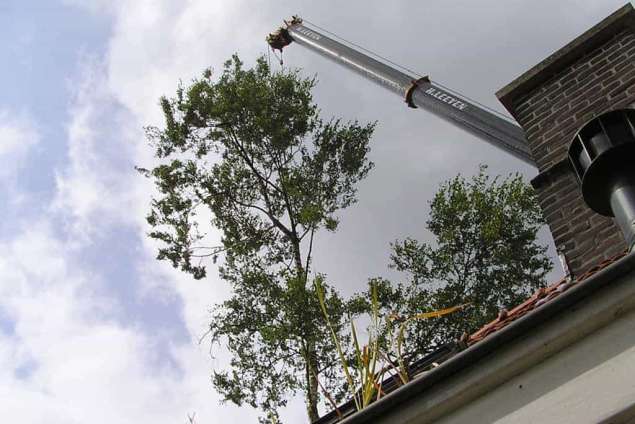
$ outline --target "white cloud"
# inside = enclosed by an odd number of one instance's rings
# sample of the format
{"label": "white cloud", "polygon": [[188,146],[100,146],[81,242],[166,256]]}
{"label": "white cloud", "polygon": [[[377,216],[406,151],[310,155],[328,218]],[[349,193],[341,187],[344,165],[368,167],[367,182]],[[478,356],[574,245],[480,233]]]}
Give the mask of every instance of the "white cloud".
{"label": "white cloud", "polygon": [[172,0],[119,1],[108,52],[108,84],[119,101],[131,110],[145,124],[160,124],[160,110],[157,105],[160,96],[174,94],[178,80],[188,81],[209,66],[220,68],[225,60],[240,47],[243,57],[251,56],[258,51],[264,51],[264,36],[269,29],[263,22],[261,13],[244,13],[254,6],[242,0],[228,2],[196,0],[185,3]]}
{"label": "white cloud", "polygon": [[144,188],[143,181],[134,170],[135,145],[143,136],[141,125],[118,103],[105,82],[105,64],[97,58],[85,58],[81,66],[78,79],[69,83],[73,98],[70,108],[70,121],[67,128],[68,138],[68,164],[56,173],[57,193],[52,209],[68,217],[75,234],[87,237],[108,223],[136,225],[144,218],[139,208],[139,194]]}
{"label": "white cloud", "polygon": [[[102,63],[92,62],[84,71],[85,81],[77,90],[76,100],[72,109],[72,122],[69,128],[69,152],[72,166],[58,178],[60,191],[56,205],[60,209],[65,209],[82,220],[82,233],[92,233],[106,218],[135,225],[145,250],[139,253],[138,271],[143,283],[139,290],[178,296],[184,301],[183,312],[186,326],[194,334],[199,334],[208,317],[208,307],[227,296],[227,290],[214,273],[203,283],[194,282],[177,271],[158,265],[155,259],[157,244],[147,239],[144,219],[154,187],[135,173],[113,167],[116,161],[105,160],[101,152],[106,144],[114,145],[129,164],[150,167],[155,163],[152,150],[148,147],[141,128],[146,125],[161,125],[161,111],[157,103],[160,96],[173,94],[179,80],[188,81],[209,66],[220,67],[238,45],[251,55],[264,45],[264,34],[269,29],[258,15],[245,15],[246,3],[242,1],[227,2],[198,0],[185,3],[172,0],[114,1],[109,7],[113,17],[112,34],[108,43],[108,52]],[[105,103],[114,105],[119,112],[116,125],[104,125]],[[101,10],[100,0],[75,2],[93,11]],[[210,228],[213,238],[219,234]],[[233,41],[227,44],[228,34]],[[122,135],[119,128],[126,128]]]}
{"label": "white cloud", "polygon": [[185,422],[187,412],[197,411],[198,417],[215,417],[222,422],[230,422],[229,415],[252,421],[256,417],[252,411],[233,408],[219,410],[216,398],[209,385],[209,361],[203,351],[190,344],[174,345],[168,354],[173,356],[178,368],[156,366],[158,337],[117,323],[109,317],[114,309],[108,306],[114,299],[104,298],[95,291],[95,280],[99,278],[74,260],[75,252],[55,237],[47,223],[40,222],[16,238],[0,244],[0,309],[13,323],[13,330],[7,334],[0,332],[0,397],[4,420],[25,423],[130,423],[147,422],[166,423]]}
{"label": "white cloud", "polygon": [[[228,359],[221,353],[216,361],[210,361],[207,345],[196,344],[208,323],[210,306],[227,296],[227,289],[211,271],[209,280],[199,283],[155,259],[157,245],[146,237],[144,219],[153,187],[133,170],[133,165],[152,166],[153,154],[145,142],[142,126],[160,123],[159,96],[173,92],[179,79],[186,80],[210,64],[207,54],[228,58],[234,45],[221,46],[224,33],[238,17],[237,5],[224,5],[219,2],[112,2],[72,2],[88,7],[91,12],[111,14],[114,26],[106,58],[84,58],[78,77],[68,82],[72,92],[68,133],[68,163],[56,171],[57,192],[50,211],[64,222],[64,244],[52,230],[52,223],[44,219],[39,227],[2,246],[6,254],[0,266],[16,270],[0,292],[6,295],[0,303],[16,326],[11,342],[15,349],[0,353],[0,362],[19,369],[18,356],[31,358],[32,373],[23,381],[12,374],[0,381],[0,386],[25,388],[11,393],[10,400],[16,405],[9,416],[19,418],[20,409],[36,404],[63,422],[186,422],[186,413],[196,411],[198,422],[255,422],[254,410],[219,404],[209,378],[212,367]],[[118,299],[94,288],[110,284],[134,284],[139,297],[179,298],[183,303],[181,314],[189,339],[184,343],[171,342],[169,352],[157,345],[166,341],[161,328],[149,333],[144,329],[122,325]],[[99,236],[123,225],[137,233],[142,247],[133,259],[137,272],[127,281],[108,282],[75,257],[80,250],[99,242]],[[157,355],[170,356],[177,369],[157,367]],[[36,257],[48,259],[40,263],[24,251],[26,245],[39,250]],[[45,422],[43,414],[19,420],[28,423]],[[289,414],[305,416],[302,406]]]}
{"label": "white cloud", "polygon": [[40,137],[37,130],[31,120],[24,114],[16,114],[4,109],[0,109],[0,162],[2,165],[0,168],[0,183],[5,182],[16,177],[16,173],[24,166],[27,156],[33,148],[39,143]]}

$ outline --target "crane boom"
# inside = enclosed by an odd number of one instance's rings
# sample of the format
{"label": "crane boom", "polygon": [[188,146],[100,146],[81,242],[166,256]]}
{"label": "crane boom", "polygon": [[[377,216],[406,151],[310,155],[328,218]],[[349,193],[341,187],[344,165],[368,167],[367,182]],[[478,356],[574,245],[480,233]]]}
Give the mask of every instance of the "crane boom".
{"label": "crane boom", "polygon": [[285,21],[286,26],[269,35],[268,41],[272,48],[280,50],[294,41],[327,58],[337,62],[405,98],[406,103],[411,107],[425,109],[522,160],[530,165],[535,166],[528,149],[524,133],[520,126],[492,112],[460,95],[432,81],[428,77],[418,78],[401,71],[304,25],[300,18],[294,17],[290,22]]}

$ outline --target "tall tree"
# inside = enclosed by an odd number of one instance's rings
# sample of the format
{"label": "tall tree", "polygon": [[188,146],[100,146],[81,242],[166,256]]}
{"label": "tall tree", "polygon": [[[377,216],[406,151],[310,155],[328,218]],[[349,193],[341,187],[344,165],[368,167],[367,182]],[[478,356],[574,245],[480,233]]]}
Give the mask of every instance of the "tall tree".
{"label": "tall tree", "polygon": [[517,305],[545,284],[545,276],[553,266],[545,253],[547,248],[538,244],[537,235],[544,222],[532,188],[525,183],[518,174],[505,179],[488,177],[486,167],[482,165],[479,174],[467,180],[460,175],[441,185],[430,204],[430,216],[426,226],[434,240],[431,244],[410,238],[392,243],[391,266],[409,276],[405,283],[393,285],[386,280],[376,278],[373,282],[378,289],[385,308],[401,316],[410,316],[423,311],[441,309],[469,302],[469,307],[439,320],[413,321],[406,339],[407,351],[422,353],[439,345],[459,338],[463,332],[473,331],[496,317],[501,308]]}
{"label": "tall tree", "polygon": [[[140,170],[155,181],[160,196],[154,199],[147,219],[153,230],[149,236],[164,242],[157,256],[199,279],[206,276],[206,258],[224,257],[219,275],[233,287],[233,297],[214,308],[210,329],[212,340],[226,345],[232,356],[229,369],[214,371],[213,384],[226,400],[239,405],[246,403],[265,411],[264,421],[277,421],[277,409],[284,405],[291,394],[302,391],[306,400],[308,416],[311,421],[317,420],[320,395],[318,375],[335,397],[342,387],[330,365],[336,361],[335,350],[324,323],[313,286],[309,281],[314,235],[319,230],[335,231],[338,225],[336,213],[356,202],[356,185],[373,168],[367,157],[374,124],[344,123],[337,119],[322,121],[311,94],[316,80],[302,77],[297,70],[272,71],[262,57],[252,69],[246,69],[237,56],[233,56],[216,82],[209,71],[186,87],[180,87],[173,99],[161,98],[161,104],[165,118],[165,129],[148,128],[147,136],[162,163],[151,170]],[[343,324],[344,306],[336,292],[331,289],[327,292],[331,317],[337,327]],[[200,227],[202,219],[223,232],[220,245],[210,245]]]}

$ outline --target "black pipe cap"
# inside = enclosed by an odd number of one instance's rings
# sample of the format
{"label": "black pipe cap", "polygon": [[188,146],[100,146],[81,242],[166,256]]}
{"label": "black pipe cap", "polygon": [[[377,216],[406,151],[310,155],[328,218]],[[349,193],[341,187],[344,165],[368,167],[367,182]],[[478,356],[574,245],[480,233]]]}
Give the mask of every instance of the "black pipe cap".
{"label": "black pipe cap", "polygon": [[569,148],[568,156],[581,187],[584,200],[591,209],[604,216],[613,216],[610,204],[610,197],[612,188],[618,179],[631,178],[635,175],[635,109],[620,109],[607,112],[591,120],[582,127],[575,136]]}

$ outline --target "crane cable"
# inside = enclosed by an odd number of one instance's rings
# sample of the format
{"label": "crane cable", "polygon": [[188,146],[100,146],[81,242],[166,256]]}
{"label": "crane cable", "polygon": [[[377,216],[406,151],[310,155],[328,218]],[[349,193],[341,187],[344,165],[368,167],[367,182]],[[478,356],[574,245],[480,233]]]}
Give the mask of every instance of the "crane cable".
{"label": "crane cable", "polygon": [[[277,55],[274,49],[270,48],[272,47],[268,45],[268,54],[269,56],[269,52],[273,53],[274,57],[278,60],[279,64],[283,70],[284,66],[284,65],[282,57],[282,51],[280,51],[280,56]],[[270,64],[269,65],[270,67]]]}
{"label": "crane cable", "polygon": [[392,65],[402,70],[410,73],[415,76],[424,77],[424,75],[403,66],[386,58],[383,57],[377,53],[366,48],[353,42],[349,41],[326,29],[318,25],[303,18],[303,22],[308,23],[316,28],[329,34],[343,42],[351,46],[353,46],[367,53],[372,56]]}
{"label": "crane cable", "polygon": [[[303,22],[308,24],[330,35],[348,45],[363,51],[385,63],[391,64],[399,69],[420,78],[425,76],[421,74],[382,56],[381,55],[362,46],[346,39],[314,23],[303,18]],[[453,90],[435,81],[434,84],[454,95],[458,97],[466,100],[513,124],[517,125],[516,121],[507,115],[502,113],[475,100]]]}

